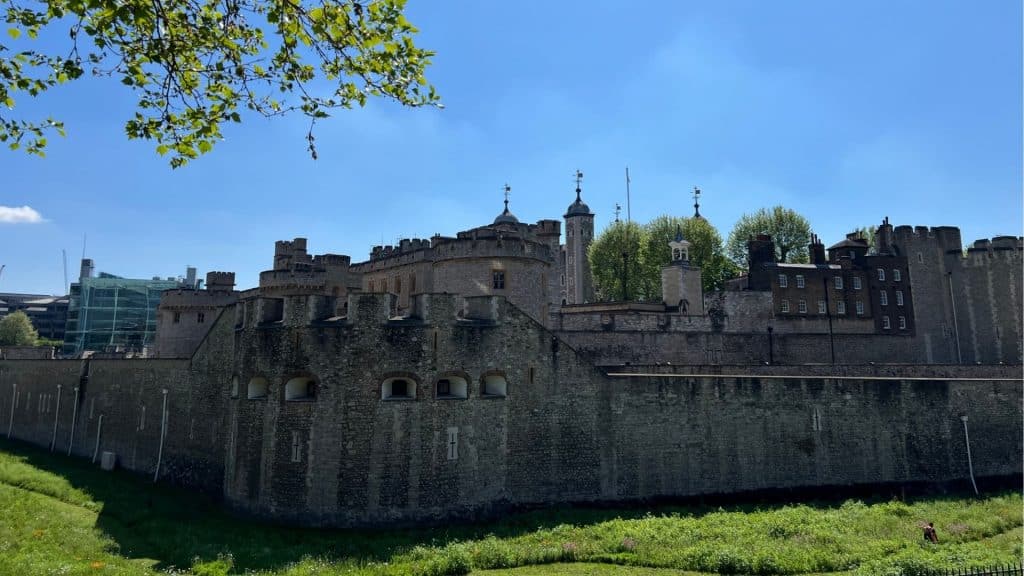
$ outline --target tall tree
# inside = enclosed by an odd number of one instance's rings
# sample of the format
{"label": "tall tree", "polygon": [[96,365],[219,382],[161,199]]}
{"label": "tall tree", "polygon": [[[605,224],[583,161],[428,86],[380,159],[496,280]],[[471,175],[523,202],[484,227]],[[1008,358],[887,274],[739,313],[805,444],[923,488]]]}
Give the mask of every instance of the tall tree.
{"label": "tall tree", "polygon": [[647,245],[644,252],[645,256],[643,264],[646,292],[651,299],[661,299],[661,269],[671,261],[671,250],[668,243],[675,238],[678,229],[684,237],[691,244],[689,254],[692,265],[701,268],[703,291],[719,290],[725,280],[735,275],[734,268],[725,256],[722,239],[717,230],[705,218],[688,218],[663,215],[647,223],[645,227]]}
{"label": "tall tree", "polygon": [[726,247],[729,258],[737,265],[745,269],[747,265],[747,242],[759,234],[769,234],[775,243],[777,262],[805,263],[809,261],[807,246],[810,241],[811,227],[807,219],[796,212],[779,205],[769,209],[762,208],[752,214],[742,215],[729,235]]}
{"label": "tall tree", "polygon": [[[171,167],[177,167],[209,151],[221,137],[221,126],[228,122],[241,123],[243,111],[270,117],[298,111],[311,119],[307,138],[310,154],[316,158],[313,124],[334,109],[365,105],[369,97],[386,97],[408,106],[439,105],[438,97],[423,75],[433,52],[416,47],[412,39],[417,31],[404,15],[405,0],[186,0],[46,0],[8,0],[4,7],[10,44],[0,43],[0,142],[42,156],[49,132],[65,133],[59,120],[22,119],[3,112],[14,109],[19,95],[36,96],[58,85],[80,78],[85,73],[116,78],[138,95],[137,106],[125,124],[127,137],[154,140],[158,154],[169,154]],[[67,38],[65,46],[55,40],[43,50],[35,42],[44,31],[52,39]]]}
{"label": "tall tree", "polygon": [[38,332],[34,327],[29,317],[22,311],[17,311],[6,316],[0,320],[0,346],[31,346],[35,345],[38,339]]}
{"label": "tall tree", "polygon": [[615,222],[596,236],[589,248],[588,256],[597,299],[605,301],[612,300],[645,300],[648,296],[642,265],[647,244],[645,229],[634,222]]}

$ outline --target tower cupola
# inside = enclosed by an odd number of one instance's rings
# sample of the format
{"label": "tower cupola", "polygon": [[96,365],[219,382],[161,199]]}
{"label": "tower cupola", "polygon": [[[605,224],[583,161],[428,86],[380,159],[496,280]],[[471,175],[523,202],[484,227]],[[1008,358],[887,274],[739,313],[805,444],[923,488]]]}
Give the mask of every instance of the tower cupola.
{"label": "tower cupola", "polygon": [[493,223],[494,225],[505,224],[519,224],[519,220],[509,209],[509,198],[511,187],[506,183],[504,187],[505,200],[504,201],[504,211],[496,217]]}

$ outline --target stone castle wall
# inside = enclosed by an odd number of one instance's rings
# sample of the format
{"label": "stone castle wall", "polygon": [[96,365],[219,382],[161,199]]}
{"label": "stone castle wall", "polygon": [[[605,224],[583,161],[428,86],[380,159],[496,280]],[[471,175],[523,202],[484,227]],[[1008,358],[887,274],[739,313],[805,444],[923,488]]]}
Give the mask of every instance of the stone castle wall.
{"label": "stone castle wall", "polygon": [[[106,451],[116,453],[118,466],[152,476],[160,459],[160,479],[215,493],[220,491],[223,476],[222,399],[219,388],[193,387],[188,360],[139,359],[89,360],[0,361],[0,410],[4,414],[0,433],[63,453],[99,461],[99,456]],[[162,455],[160,444],[165,397],[167,404]]]}
{"label": "stone castle wall", "polygon": [[[517,505],[632,500],[780,488],[968,479],[961,416],[967,416],[975,474],[980,478],[1021,474],[1022,390],[1019,366],[749,366],[638,366],[602,373],[572,345],[502,298],[472,297],[458,320],[459,296],[425,295],[415,299],[412,316],[392,320],[390,295],[351,295],[344,319],[323,316],[335,304],[329,297],[289,298],[282,322],[237,324],[234,313],[221,314],[191,360],[0,361],[0,417],[8,416],[12,437],[91,459],[98,433],[100,451],[115,451],[123,467],[151,476],[160,465],[162,479],[222,493],[232,507],[267,518],[304,524],[357,525],[472,517]],[[721,337],[722,356],[754,350],[761,335],[675,333],[673,338]],[[382,400],[382,385],[392,378],[407,378],[415,384],[415,398]],[[777,346],[821,359],[820,337],[811,346],[798,334],[784,334]],[[437,398],[438,379],[465,379],[466,398]],[[312,396],[289,400],[291,382],[312,380]],[[484,382],[499,377],[506,383],[505,394],[484,394]],[[265,392],[249,399],[249,383],[266,382]],[[160,444],[164,397],[168,406],[162,454]]]}

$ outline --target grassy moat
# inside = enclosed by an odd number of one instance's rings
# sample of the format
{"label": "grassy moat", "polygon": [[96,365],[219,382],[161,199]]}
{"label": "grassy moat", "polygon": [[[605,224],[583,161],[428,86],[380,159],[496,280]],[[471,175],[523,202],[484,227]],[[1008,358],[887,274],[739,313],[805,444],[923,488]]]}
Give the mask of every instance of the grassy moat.
{"label": "grassy moat", "polygon": [[[126,574],[254,574],[288,576],[325,575],[412,575],[481,574],[517,576],[561,575],[774,574],[847,573],[857,575],[924,575],[935,569],[989,566],[1019,562],[1022,555],[1022,499],[1019,493],[1006,492],[897,501],[866,502],[857,500],[716,508],[661,507],[645,509],[558,509],[517,514],[487,525],[391,531],[311,530],[264,525],[233,518],[212,502],[187,492],[153,484],[128,473],[105,473],[83,461],[55,455],[17,443],[0,442],[0,574]],[[937,545],[924,544],[919,522],[934,521],[940,539]]]}

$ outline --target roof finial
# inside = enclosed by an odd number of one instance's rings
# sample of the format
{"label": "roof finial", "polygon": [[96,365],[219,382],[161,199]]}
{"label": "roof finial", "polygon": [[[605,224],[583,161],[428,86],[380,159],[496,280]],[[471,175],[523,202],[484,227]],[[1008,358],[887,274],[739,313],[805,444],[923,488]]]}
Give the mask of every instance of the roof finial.
{"label": "roof finial", "polygon": [[583,178],[583,173],[577,169],[575,178],[576,178],[576,190],[577,197],[576,201],[581,203],[581,182]]}
{"label": "roof finial", "polygon": [[694,218],[702,218],[699,212],[699,199],[701,194],[701,190],[696,186],[694,186],[694,191],[693,195],[694,201],[695,213]]}
{"label": "roof finial", "polygon": [[676,233],[674,238],[675,242],[682,242],[684,238],[682,233],[681,226],[677,223]]}
{"label": "roof finial", "polygon": [[506,183],[504,186],[504,195],[505,199],[504,200],[505,212],[508,212],[509,197],[510,195],[511,187]]}
{"label": "roof finial", "polygon": [[621,209],[620,203],[616,203],[615,206],[615,221],[616,223],[620,222],[619,216]]}

